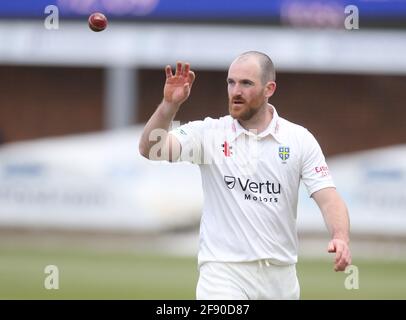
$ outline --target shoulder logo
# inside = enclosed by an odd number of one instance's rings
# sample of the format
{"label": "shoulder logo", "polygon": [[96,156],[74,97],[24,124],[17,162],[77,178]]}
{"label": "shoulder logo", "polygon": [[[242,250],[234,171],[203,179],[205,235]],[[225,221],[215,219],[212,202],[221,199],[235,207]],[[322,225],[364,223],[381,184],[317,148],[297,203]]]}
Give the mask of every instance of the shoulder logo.
{"label": "shoulder logo", "polygon": [[329,169],[327,165],[323,166],[317,167],[315,167],[315,171],[318,175],[319,173],[321,177],[325,177],[330,175]]}
{"label": "shoulder logo", "polygon": [[282,163],[286,163],[286,160],[288,160],[290,156],[290,148],[286,146],[282,146],[280,147],[279,148],[279,158],[284,162]]}
{"label": "shoulder logo", "polygon": [[235,177],[231,176],[224,176],[224,180],[226,184],[229,189],[233,189],[235,185],[236,179]]}

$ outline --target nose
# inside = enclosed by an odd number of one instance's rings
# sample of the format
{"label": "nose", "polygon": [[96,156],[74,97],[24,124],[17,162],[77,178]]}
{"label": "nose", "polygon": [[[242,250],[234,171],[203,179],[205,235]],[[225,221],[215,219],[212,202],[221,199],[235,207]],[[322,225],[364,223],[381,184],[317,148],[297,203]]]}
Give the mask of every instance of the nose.
{"label": "nose", "polygon": [[240,96],[242,93],[241,86],[238,84],[236,84],[231,87],[231,95],[235,97],[236,96]]}

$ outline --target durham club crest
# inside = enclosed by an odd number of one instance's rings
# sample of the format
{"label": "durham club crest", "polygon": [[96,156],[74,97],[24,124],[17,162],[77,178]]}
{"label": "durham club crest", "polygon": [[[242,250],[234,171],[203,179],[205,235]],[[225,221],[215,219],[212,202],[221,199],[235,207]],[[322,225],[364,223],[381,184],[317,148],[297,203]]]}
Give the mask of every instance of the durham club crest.
{"label": "durham club crest", "polygon": [[290,149],[289,147],[281,146],[283,147],[279,147],[279,158],[283,160],[285,162],[288,158],[289,160],[290,153]]}

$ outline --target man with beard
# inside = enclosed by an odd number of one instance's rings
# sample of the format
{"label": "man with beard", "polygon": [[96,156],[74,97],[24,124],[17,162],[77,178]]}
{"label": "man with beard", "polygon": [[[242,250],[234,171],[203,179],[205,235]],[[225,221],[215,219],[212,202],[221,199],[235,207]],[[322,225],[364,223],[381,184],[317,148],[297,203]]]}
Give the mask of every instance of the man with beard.
{"label": "man with beard", "polygon": [[[343,271],[351,262],[349,243],[349,218],[346,206],[336,190],[322,151],[314,136],[306,129],[282,118],[268,101],[276,89],[274,64],[265,53],[251,51],[242,54],[234,60],[230,66],[227,79],[229,103],[229,115],[217,119],[207,118],[201,121],[192,121],[168,132],[169,126],[183,102],[189,97],[195,76],[189,65],[178,62],[174,76],[170,66],[166,66],[166,80],[163,100],[144,128],[139,147],[141,155],[151,160],[188,161],[199,165],[201,171],[204,201],[200,230],[200,245],[198,258],[199,276],[196,292],[197,299],[299,299],[300,289],[296,273],[298,242],[296,226],[298,192],[300,181],[304,183],[310,196],[315,200],[322,213],[331,237],[327,250],[335,253],[334,271]],[[160,128],[160,140],[157,144],[150,134]]]}

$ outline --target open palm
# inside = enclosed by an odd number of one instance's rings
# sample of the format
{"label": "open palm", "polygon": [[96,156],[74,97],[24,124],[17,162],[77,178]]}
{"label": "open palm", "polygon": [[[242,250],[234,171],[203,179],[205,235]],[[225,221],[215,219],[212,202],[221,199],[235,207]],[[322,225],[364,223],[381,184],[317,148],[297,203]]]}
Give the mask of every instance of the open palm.
{"label": "open palm", "polygon": [[171,66],[167,65],[165,69],[166,75],[166,80],[164,88],[164,100],[170,103],[179,104],[183,103],[187,99],[190,94],[190,91],[195,78],[195,75],[193,71],[190,71],[190,66],[187,62],[183,67],[181,62],[177,62],[176,71],[175,75],[172,74]]}

